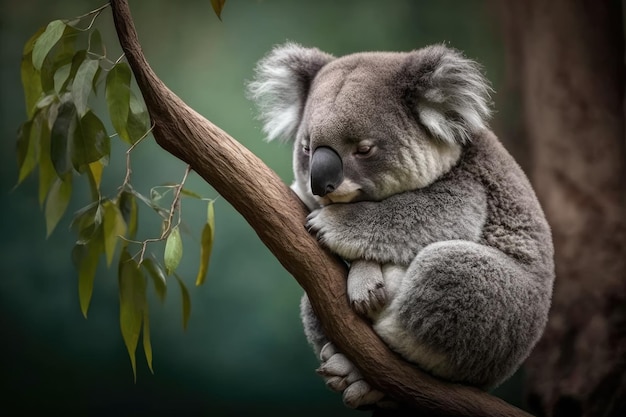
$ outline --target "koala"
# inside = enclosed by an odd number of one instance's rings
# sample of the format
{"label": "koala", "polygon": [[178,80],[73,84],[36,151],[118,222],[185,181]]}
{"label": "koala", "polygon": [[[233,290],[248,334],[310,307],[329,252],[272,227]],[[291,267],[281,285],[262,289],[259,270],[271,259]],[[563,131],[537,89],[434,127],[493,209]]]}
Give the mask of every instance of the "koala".
{"label": "koala", "polygon": [[[380,338],[405,360],[444,380],[471,385],[487,390],[503,382],[520,366],[540,337],[548,318],[554,277],[553,248],[549,225],[527,177],[488,127],[491,89],[477,64],[445,45],[435,45],[408,52],[363,52],[336,58],[317,49],[289,43],[276,47],[258,63],[248,94],[257,103],[267,138],[293,141],[294,191],[311,211],[306,226],[322,244],[350,264],[346,293],[353,310],[367,318]],[[322,363],[318,371],[331,389],[343,393],[344,403],[353,408],[386,401],[384,396],[365,381],[355,366],[328,340],[305,294],[300,307],[306,336]]]}

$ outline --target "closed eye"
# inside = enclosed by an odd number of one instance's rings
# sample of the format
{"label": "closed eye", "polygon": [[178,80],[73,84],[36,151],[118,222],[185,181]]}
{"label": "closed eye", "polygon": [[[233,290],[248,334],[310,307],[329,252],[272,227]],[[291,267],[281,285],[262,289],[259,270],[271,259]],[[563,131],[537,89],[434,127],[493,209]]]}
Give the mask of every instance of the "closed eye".
{"label": "closed eye", "polygon": [[308,145],[303,145],[302,148],[302,150],[305,155],[309,155],[310,153],[310,146]]}
{"label": "closed eye", "polygon": [[373,150],[373,146],[367,145],[359,145],[356,150],[355,153],[356,155],[361,157],[365,157],[369,156],[372,152]]}

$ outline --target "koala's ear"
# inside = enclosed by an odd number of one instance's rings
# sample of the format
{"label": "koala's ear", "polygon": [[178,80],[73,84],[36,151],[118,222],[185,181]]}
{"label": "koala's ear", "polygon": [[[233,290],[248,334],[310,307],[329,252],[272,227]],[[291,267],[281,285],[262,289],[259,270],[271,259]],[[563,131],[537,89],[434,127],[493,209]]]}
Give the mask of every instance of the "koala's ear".
{"label": "koala's ear", "polygon": [[471,139],[471,135],[487,128],[487,122],[491,114],[490,103],[490,95],[491,89],[488,82],[483,75],[478,64],[466,58],[459,52],[442,45],[434,45],[410,53],[404,75],[407,77],[409,102],[423,126],[435,137],[447,143],[464,143]]}
{"label": "koala's ear", "polygon": [[294,43],[288,43],[276,47],[258,63],[255,69],[255,79],[248,84],[248,97],[256,103],[260,113],[259,117],[264,123],[263,129],[269,141],[278,137],[289,141],[295,138],[311,83],[318,71],[327,63],[334,59],[334,57],[315,48],[306,48]]}

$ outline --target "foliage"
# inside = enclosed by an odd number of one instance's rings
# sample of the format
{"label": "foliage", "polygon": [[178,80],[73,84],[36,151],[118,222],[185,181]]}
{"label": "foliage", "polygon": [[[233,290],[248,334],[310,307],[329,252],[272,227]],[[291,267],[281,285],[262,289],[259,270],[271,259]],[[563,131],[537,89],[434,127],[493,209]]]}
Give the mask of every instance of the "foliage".
{"label": "foliage", "polygon": [[[90,189],[91,201],[75,213],[70,226],[78,237],[72,252],[72,259],[78,274],[78,292],[82,314],[87,317],[97,269],[102,259],[109,268],[116,258],[120,307],[120,328],[136,378],[135,354],[140,335],[148,366],[152,372],[152,351],[150,336],[147,288],[150,281],[158,298],[162,301],[166,298],[168,276],[173,275],[181,288],[183,327],[187,325],[191,309],[189,293],[184,281],[174,272],[182,259],[183,249],[180,232],[182,196],[208,202],[208,213],[201,240],[201,261],[195,285],[203,285],[208,270],[214,235],[214,202],[184,188],[189,171],[188,167],[180,183],[154,187],[146,197],[131,185],[131,153],[150,132],[150,118],[144,104],[131,88],[132,72],[122,56],[113,61],[109,57],[99,31],[94,26],[95,21],[108,6],[108,4],[72,20],[55,20],[36,32],[25,44],[21,64],[21,74],[28,118],[19,129],[17,141],[18,185],[37,169],[39,180],[38,200],[44,211],[47,236],[52,233],[67,210],[71,199],[74,180],[79,177],[86,178]],[[111,154],[111,140],[116,137],[126,143],[126,177],[114,195],[103,195],[101,186]],[[162,218],[162,230],[158,237],[137,241],[139,210],[140,205],[148,208]],[[92,108],[102,88],[110,122],[116,133],[109,135],[103,122]],[[165,242],[163,263],[152,253],[146,254],[149,243]],[[159,203],[169,193],[173,194],[168,208]],[[224,1],[212,3],[219,17]]]}

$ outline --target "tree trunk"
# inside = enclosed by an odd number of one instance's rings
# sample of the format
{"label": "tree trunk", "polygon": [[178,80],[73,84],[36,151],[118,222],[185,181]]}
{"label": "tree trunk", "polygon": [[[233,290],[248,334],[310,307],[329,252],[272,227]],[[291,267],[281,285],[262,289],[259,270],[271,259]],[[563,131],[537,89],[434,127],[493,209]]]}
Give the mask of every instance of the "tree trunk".
{"label": "tree trunk", "polygon": [[556,278],[552,309],[546,332],[526,364],[529,405],[540,416],[626,416],[626,146],[624,124],[624,38],[621,2],[601,0],[528,0],[521,2],[495,2],[503,28],[509,66],[508,74],[519,87],[524,128],[531,158],[531,177],[552,228],[555,248]]}
{"label": "tree trunk", "polygon": [[220,129],[191,109],[159,80],[146,61],[141,49],[126,0],[110,0],[119,40],[145,101],[153,123],[153,134],[158,144],[172,154],[187,163],[243,215],[266,245],[306,291],[313,307],[330,339],[356,364],[371,384],[400,402],[413,408],[418,415],[465,416],[528,416],[528,414],[478,389],[444,382],[429,376],[402,360],[388,349],[376,335],[368,324],[352,311],[346,297],[346,270],[344,265],[328,252],[323,250],[304,228],[306,211],[295,195],[276,175],[255,156]]}

